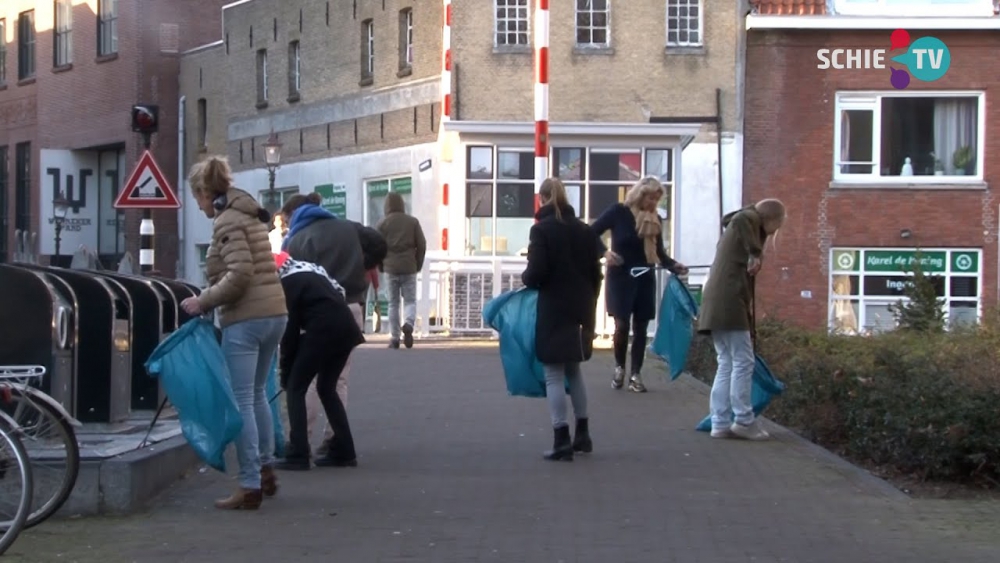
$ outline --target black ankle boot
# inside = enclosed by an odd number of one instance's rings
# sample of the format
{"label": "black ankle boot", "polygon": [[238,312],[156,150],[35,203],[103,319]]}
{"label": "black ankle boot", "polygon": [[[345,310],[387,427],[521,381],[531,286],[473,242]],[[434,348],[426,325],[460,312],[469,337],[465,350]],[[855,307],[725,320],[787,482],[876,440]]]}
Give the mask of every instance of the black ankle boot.
{"label": "black ankle boot", "polygon": [[544,452],[545,458],[549,460],[562,461],[573,461],[573,448],[571,440],[570,431],[568,425],[554,428],[554,445],[552,450]]}
{"label": "black ankle boot", "polygon": [[589,433],[588,418],[582,418],[576,420],[575,436],[574,437],[572,446],[574,451],[579,452],[588,453],[592,452],[593,448],[592,441]]}

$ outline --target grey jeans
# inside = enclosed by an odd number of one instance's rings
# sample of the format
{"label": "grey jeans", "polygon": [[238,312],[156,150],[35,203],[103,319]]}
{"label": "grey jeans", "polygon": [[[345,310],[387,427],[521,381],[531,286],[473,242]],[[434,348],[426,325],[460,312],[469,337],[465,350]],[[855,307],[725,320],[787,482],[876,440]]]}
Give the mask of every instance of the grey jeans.
{"label": "grey jeans", "polygon": [[409,324],[412,328],[415,322],[416,310],[416,274],[387,274],[387,288],[388,310],[391,338],[398,340],[401,332],[400,305],[400,299],[403,304],[403,317],[402,324]]}
{"label": "grey jeans", "polygon": [[564,364],[545,364],[544,368],[546,387],[546,397],[550,412],[553,427],[555,428],[568,425],[566,401],[566,382],[568,381],[570,395],[573,407],[575,418],[580,419],[587,418],[587,396],[580,369],[580,363],[573,362]]}
{"label": "grey jeans", "polygon": [[265,391],[266,382],[273,358],[284,332],[287,316],[278,316],[237,322],[223,329],[221,346],[226,359],[231,385],[243,422],[242,430],[236,441],[240,486],[246,489],[260,489],[260,471],[262,465],[269,465],[273,462],[274,434],[270,407]]}

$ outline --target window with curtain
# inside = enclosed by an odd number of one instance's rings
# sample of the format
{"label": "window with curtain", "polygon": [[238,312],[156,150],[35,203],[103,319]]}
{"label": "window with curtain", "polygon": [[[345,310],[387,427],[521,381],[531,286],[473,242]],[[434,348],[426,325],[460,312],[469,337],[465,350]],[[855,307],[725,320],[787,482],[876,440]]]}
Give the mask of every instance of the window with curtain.
{"label": "window with curtain", "polygon": [[58,0],[55,2],[54,25],[53,63],[55,67],[64,67],[72,64],[72,2],[69,0]]}
{"label": "window with curtain", "polygon": [[118,30],[117,26],[118,14],[118,0],[99,0],[98,5],[98,56],[105,56],[118,53]]}
{"label": "window with curtain", "polygon": [[928,182],[935,181],[982,178],[983,148],[979,140],[984,100],[981,94],[932,95],[887,94],[839,94],[837,98],[836,135],[834,179],[846,181]]}

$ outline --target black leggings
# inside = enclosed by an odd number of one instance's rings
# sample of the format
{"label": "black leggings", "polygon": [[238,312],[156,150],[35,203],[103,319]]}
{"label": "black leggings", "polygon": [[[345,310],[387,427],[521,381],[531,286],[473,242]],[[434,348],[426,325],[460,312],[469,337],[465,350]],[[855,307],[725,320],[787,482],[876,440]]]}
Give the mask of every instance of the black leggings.
{"label": "black leggings", "polygon": [[625,367],[628,344],[628,339],[631,325],[633,334],[631,360],[631,374],[638,374],[642,369],[647,339],[648,321],[635,322],[632,326],[629,317],[615,317],[615,330],[613,339],[616,367]]}
{"label": "black leggings", "polygon": [[336,390],[336,384],[350,356],[350,352],[343,354],[330,351],[329,342],[320,341],[315,339],[303,339],[290,371],[286,392],[289,418],[291,451],[287,457],[309,457],[309,450],[305,396],[313,378],[317,377],[317,392],[325,411],[330,425],[334,432],[334,437],[330,447],[330,457],[342,460],[350,460],[355,458],[355,448],[345,408]]}

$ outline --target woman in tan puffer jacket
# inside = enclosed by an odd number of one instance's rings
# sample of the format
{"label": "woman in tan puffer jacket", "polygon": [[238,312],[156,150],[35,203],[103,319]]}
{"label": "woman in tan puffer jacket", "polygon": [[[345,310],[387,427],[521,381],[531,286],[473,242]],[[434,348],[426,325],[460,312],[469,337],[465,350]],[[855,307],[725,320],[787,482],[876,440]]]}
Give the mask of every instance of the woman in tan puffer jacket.
{"label": "woman in tan puffer jacket", "polygon": [[181,306],[191,315],[216,310],[222,331],[222,348],[226,358],[233,390],[243,421],[242,431],[236,441],[240,487],[232,496],[214,503],[220,509],[258,509],[263,495],[274,495],[277,489],[277,481],[273,472],[273,423],[265,391],[266,378],[287,321],[287,312],[283,290],[278,277],[268,235],[269,213],[249,194],[234,187],[230,168],[225,158],[214,155],[193,166],[189,178],[192,192],[205,216],[214,219],[212,240],[206,258],[206,270],[210,285],[199,296],[186,299]]}

